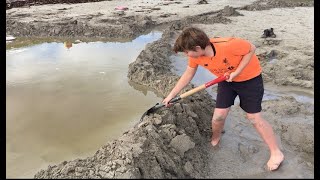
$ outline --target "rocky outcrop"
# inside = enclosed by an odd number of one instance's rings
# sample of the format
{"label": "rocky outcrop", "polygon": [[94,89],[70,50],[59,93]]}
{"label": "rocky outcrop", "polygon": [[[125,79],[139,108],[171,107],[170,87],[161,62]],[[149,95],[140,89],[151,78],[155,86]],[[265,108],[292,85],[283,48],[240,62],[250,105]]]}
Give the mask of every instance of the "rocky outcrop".
{"label": "rocky outcrop", "polygon": [[239,9],[243,10],[256,11],[263,10],[267,10],[273,8],[293,7],[313,7],[314,5],[314,1],[312,0],[301,1],[289,0],[259,0],[255,2],[249,5],[247,5]]}
{"label": "rocky outcrop", "polygon": [[15,17],[8,17],[6,20],[6,33],[16,36],[22,36],[26,37],[35,36],[46,37],[50,36],[57,37],[98,37],[105,38],[109,40],[117,40],[120,36],[122,40],[123,39],[132,39],[138,35],[142,33],[154,26],[155,22],[151,18],[147,16],[130,16],[125,18],[121,18],[116,20],[112,19],[102,19],[95,25],[91,25],[86,21],[80,21],[76,19],[70,18],[61,19],[58,21],[54,21],[49,23],[44,21],[42,22],[32,22],[32,23],[16,21]]}
{"label": "rocky outcrop", "polygon": [[6,9],[11,9],[11,8],[27,6],[28,7],[34,5],[52,4],[63,3],[70,3],[68,4],[81,3],[95,2],[104,1],[108,1],[106,0],[6,0]]}

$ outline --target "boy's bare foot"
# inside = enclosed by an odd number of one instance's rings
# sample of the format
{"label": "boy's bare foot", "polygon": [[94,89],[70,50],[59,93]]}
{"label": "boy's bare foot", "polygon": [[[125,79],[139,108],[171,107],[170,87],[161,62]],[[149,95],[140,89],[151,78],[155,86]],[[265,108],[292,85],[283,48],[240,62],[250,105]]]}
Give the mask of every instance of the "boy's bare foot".
{"label": "boy's bare foot", "polygon": [[220,141],[220,137],[215,139],[212,138],[211,143],[214,148]]}
{"label": "boy's bare foot", "polygon": [[268,169],[271,171],[278,169],[278,168],[283,161],[284,160],[284,156],[282,152],[280,151],[276,153],[275,152],[273,156],[272,154],[268,162],[267,163]]}
{"label": "boy's bare foot", "polygon": [[225,132],[224,128],[221,132],[219,137],[215,138],[212,137],[211,142],[212,146],[215,147],[220,141],[221,135],[225,133]]}

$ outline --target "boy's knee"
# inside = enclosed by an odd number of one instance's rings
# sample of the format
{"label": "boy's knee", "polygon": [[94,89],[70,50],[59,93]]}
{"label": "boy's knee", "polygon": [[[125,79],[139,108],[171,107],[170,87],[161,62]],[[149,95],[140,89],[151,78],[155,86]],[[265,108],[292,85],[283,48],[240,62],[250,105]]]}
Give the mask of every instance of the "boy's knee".
{"label": "boy's knee", "polygon": [[246,116],[248,120],[253,121],[257,118],[256,117],[254,114],[251,114],[247,113]]}
{"label": "boy's knee", "polygon": [[257,125],[258,123],[261,124],[260,117],[260,115],[258,113],[254,114],[247,113],[246,116],[249,121],[254,125]]}
{"label": "boy's knee", "polygon": [[214,123],[215,122],[221,122],[225,120],[226,119],[226,115],[220,114],[214,114],[212,119]]}

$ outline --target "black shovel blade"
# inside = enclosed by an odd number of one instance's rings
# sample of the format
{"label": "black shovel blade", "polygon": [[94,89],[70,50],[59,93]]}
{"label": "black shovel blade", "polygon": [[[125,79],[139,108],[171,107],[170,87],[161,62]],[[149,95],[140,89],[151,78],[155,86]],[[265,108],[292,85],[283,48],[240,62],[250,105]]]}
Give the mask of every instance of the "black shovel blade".
{"label": "black shovel blade", "polygon": [[[165,106],[166,105],[161,103],[157,103],[157,104],[149,109],[144,113],[140,119],[139,123],[138,124],[141,122],[142,122],[142,121],[145,116],[155,112],[157,110]],[[176,96],[176,97],[169,101],[169,103],[174,103],[182,99],[181,98],[180,96]]]}
{"label": "black shovel blade", "polygon": [[140,120],[140,122],[143,120],[144,116],[148,115],[154,112],[158,109],[165,106],[166,105],[162,104],[157,103],[157,104],[146,111],[142,116]]}

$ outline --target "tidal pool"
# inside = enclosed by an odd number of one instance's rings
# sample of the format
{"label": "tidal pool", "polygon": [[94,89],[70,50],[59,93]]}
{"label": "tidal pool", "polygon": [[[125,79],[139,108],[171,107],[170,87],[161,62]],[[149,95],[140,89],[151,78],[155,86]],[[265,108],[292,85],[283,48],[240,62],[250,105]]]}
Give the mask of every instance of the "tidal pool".
{"label": "tidal pool", "polygon": [[133,87],[128,81],[127,74],[129,63],[133,62],[147,44],[160,38],[163,33],[156,31],[141,36],[129,42],[67,42],[54,42],[37,44],[25,47],[15,48],[6,51],[6,178],[32,178],[36,172],[49,165],[93,155],[98,149],[108,141],[116,138],[139,121],[142,114],[148,109],[162,100],[152,92]]}

